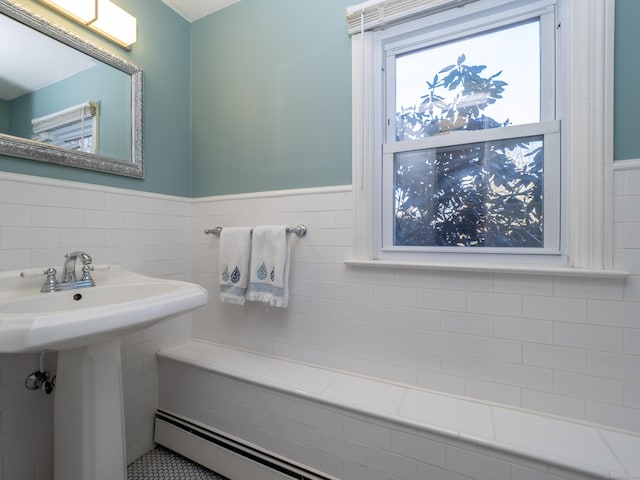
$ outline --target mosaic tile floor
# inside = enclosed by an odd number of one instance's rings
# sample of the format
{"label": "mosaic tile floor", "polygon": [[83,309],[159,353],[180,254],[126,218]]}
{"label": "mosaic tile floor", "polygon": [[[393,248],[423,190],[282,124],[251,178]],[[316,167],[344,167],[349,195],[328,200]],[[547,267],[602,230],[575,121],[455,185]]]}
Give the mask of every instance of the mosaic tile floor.
{"label": "mosaic tile floor", "polygon": [[127,480],[228,480],[227,478],[213,472],[165,448],[159,446],[150,451],[128,466]]}

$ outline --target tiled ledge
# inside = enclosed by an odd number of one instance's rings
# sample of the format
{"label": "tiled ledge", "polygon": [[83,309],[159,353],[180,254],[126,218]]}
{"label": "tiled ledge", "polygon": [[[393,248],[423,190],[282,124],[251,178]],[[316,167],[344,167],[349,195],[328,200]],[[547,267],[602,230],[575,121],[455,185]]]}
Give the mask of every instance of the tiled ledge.
{"label": "tiled ledge", "polygon": [[433,434],[466,442],[477,447],[525,458],[572,472],[604,479],[627,479],[640,478],[640,436],[590,425],[440,393],[322,368],[274,357],[262,355],[199,340],[189,340],[158,353],[160,357],[285,393],[344,409]]}

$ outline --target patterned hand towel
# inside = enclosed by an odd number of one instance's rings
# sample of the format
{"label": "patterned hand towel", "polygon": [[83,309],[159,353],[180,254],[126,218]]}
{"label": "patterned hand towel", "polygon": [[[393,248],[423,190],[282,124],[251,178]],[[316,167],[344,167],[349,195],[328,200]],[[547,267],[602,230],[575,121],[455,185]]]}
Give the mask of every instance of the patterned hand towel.
{"label": "patterned hand towel", "polygon": [[251,249],[251,268],[247,298],[249,300],[263,302],[269,305],[284,308],[288,306],[288,285],[290,253],[289,237],[286,232],[286,226],[278,226],[273,225],[256,227],[253,230]]}
{"label": "patterned hand towel", "polygon": [[220,236],[219,255],[219,273],[220,299],[224,302],[241,305],[245,303],[245,298],[249,276],[249,258],[251,246],[251,227],[226,227],[222,229]]}

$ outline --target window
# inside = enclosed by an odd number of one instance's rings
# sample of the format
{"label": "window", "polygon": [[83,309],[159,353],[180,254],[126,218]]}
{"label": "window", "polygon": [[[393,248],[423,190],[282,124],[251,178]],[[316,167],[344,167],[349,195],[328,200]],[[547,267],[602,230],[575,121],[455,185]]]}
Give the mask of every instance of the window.
{"label": "window", "polygon": [[[597,0],[578,2],[570,0],[378,0],[349,8],[348,17],[353,48],[354,182],[356,221],[355,262],[510,265],[595,268],[610,268],[610,241],[604,227],[610,202],[605,193],[608,183],[610,119],[606,95],[593,90],[605,71],[605,81],[610,81],[611,64],[606,60],[606,48],[612,48],[611,6]],[[588,94],[589,114],[582,109]],[[585,185],[595,186],[591,196]]]}
{"label": "window", "polygon": [[[554,122],[554,95],[548,95],[543,106],[540,93],[542,84],[554,84],[553,70],[541,73],[541,65],[554,65],[542,58],[553,55],[554,29],[543,24],[553,25],[553,9],[544,8],[528,14],[534,17],[499,26],[489,25],[490,30],[468,35],[469,29],[478,28],[476,19],[446,29],[446,39],[438,28],[429,28],[426,34],[413,32],[398,42],[383,41],[384,56],[385,132],[382,161],[383,251],[399,251],[408,248],[432,251],[448,248],[526,250],[530,252],[558,252],[558,200],[557,183],[545,177],[557,178],[559,174],[558,122]],[[541,41],[541,32],[550,32],[548,40]]]}
{"label": "window", "polygon": [[32,139],[39,142],[43,142],[78,151],[90,153],[98,153],[98,128],[99,108],[96,102],[86,102],[85,103],[64,109],[42,117],[32,119],[33,134]]}

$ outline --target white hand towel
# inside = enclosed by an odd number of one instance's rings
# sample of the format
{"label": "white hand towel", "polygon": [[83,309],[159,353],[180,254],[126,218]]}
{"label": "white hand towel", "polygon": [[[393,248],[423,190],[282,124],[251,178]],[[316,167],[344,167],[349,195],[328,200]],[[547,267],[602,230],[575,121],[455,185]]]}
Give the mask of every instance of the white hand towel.
{"label": "white hand towel", "polygon": [[219,270],[220,299],[224,302],[241,305],[245,303],[245,298],[249,277],[249,264],[251,244],[251,227],[224,227],[221,232],[220,237],[218,270]]}
{"label": "white hand towel", "polygon": [[271,306],[286,308],[288,304],[288,285],[290,254],[289,236],[286,232],[286,226],[269,225],[257,227],[253,229],[251,248],[251,270],[247,295],[248,300],[263,302]]}

